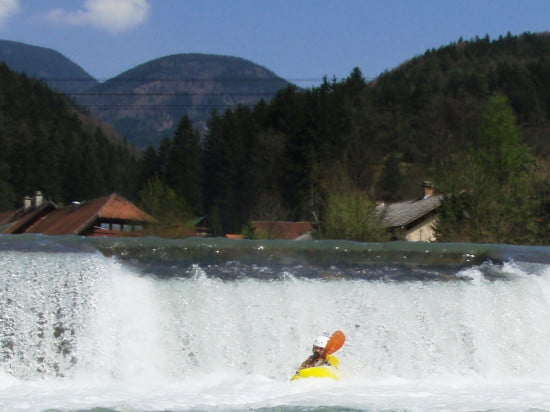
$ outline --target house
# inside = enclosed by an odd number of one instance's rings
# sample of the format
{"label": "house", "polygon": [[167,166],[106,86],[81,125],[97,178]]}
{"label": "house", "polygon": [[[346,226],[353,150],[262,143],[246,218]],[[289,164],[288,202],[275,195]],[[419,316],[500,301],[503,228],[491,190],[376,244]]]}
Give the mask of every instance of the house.
{"label": "house", "polygon": [[0,215],[0,233],[15,234],[38,233],[48,235],[72,235],[95,236],[141,236],[145,225],[157,221],[152,216],[143,211],[126,199],[115,193],[107,196],[83,202],[74,202],[70,205],[58,208],[53,202],[45,201],[41,193],[37,191],[33,199],[25,198],[23,208],[15,212],[8,212]]}
{"label": "house", "polygon": [[437,223],[437,217],[436,210],[441,204],[444,195],[435,194],[434,186],[428,180],[424,184],[424,193],[423,197],[413,200],[387,204],[383,203],[377,205],[376,211],[382,218],[383,223],[393,234],[393,239],[403,239],[409,241],[422,241],[431,242],[436,240],[435,231]]}
{"label": "house", "polygon": [[298,222],[288,221],[252,221],[251,223],[256,235],[263,238],[273,239],[296,240],[304,240],[311,239],[311,234],[314,229],[311,222],[302,221]]}

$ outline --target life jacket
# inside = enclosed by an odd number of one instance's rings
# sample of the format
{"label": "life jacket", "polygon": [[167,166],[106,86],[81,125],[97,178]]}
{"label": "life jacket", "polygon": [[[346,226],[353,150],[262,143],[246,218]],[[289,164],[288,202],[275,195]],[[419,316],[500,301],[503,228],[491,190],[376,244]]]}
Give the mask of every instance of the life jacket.
{"label": "life jacket", "polygon": [[314,355],[311,356],[305,361],[301,364],[300,369],[321,366],[331,366],[337,368],[340,362],[338,358],[334,355],[330,354],[325,357],[314,357]]}

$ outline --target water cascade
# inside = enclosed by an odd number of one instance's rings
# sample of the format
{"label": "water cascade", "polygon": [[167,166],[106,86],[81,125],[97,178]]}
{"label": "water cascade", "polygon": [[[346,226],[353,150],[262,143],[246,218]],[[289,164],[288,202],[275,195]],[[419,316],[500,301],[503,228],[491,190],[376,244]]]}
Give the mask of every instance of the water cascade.
{"label": "water cascade", "polygon": [[[101,247],[74,241],[38,247],[35,239],[25,239],[26,251],[4,239],[11,247],[4,246],[0,261],[0,410],[84,410],[102,407],[114,410],[236,410],[273,407],[300,410],[334,406],[364,410],[385,410],[394,408],[467,410],[518,409],[528,406],[550,411],[550,360],[547,347],[550,340],[550,265],[542,262],[486,259],[458,264],[421,263],[406,266],[377,260],[375,265],[359,263],[354,259],[326,264],[296,262],[296,252],[290,253],[287,265],[271,256],[264,261],[206,259],[203,255],[184,259],[169,253],[160,262],[146,245],[140,259],[135,253],[100,253]],[[289,378],[308,353],[315,336],[339,329],[346,333],[346,345],[339,352],[342,378],[338,381],[289,382]],[[442,254],[437,247],[429,253]],[[457,391],[465,396],[457,401]]]}

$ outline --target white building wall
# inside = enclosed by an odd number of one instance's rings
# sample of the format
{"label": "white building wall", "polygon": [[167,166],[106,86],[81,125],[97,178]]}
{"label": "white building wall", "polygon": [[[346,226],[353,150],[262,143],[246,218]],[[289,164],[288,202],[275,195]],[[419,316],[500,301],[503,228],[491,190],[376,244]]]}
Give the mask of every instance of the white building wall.
{"label": "white building wall", "polygon": [[414,241],[433,242],[437,240],[435,234],[435,230],[437,223],[437,216],[432,216],[410,230],[405,234],[405,239],[408,241]]}

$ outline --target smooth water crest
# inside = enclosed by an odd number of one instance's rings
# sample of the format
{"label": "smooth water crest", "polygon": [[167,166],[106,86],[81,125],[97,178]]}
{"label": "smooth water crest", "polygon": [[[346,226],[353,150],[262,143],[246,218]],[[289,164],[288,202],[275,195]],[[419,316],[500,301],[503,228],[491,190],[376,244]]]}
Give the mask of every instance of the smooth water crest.
{"label": "smooth water crest", "polygon": [[[402,243],[374,244],[337,241],[280,242],[215,239],[162,240],[153,238],[135,239],[91,239],[71,237],[0,236],[0,411],[443,411],[550,411],[550,248],[495,245]],[[310,354],[314,337],[342,329],[347,343],[336,353],[340,360],[340,380],[314,378],[289,381],[299,364]]]}

